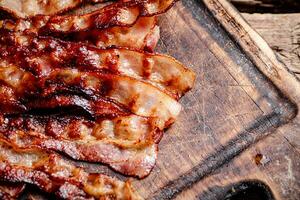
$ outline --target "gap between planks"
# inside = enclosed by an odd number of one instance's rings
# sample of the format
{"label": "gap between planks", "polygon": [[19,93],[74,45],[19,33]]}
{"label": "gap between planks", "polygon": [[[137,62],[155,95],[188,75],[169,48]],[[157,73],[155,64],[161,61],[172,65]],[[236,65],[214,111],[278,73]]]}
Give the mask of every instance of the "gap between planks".
{"label": "gap between planks", "polygon": [[240,12],[255,13],[299,13],[300,9],[300,1],[298,0],[230,0],[239,10]]}

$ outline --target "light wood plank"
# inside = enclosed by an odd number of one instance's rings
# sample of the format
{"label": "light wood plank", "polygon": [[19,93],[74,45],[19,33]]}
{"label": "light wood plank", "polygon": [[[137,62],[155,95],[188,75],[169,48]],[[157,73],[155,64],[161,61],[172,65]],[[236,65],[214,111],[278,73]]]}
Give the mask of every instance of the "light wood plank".
{"label": "light wood plank", "polygon": [[290,70],[296,73],[299,78],[300,68],[300,13],[294,14],[254,14],[242,13],[242,15],[251,26],[264,38],[279,58]]}

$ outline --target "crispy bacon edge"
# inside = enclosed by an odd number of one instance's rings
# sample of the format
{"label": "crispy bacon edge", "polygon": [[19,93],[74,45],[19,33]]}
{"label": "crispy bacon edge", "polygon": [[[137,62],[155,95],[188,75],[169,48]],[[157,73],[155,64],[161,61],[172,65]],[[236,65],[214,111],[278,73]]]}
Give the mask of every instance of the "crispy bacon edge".
{"label": "crispy bacon edge", "polygon": [[121,181],[102,174],[91,174],[86,172],[82,169],[75,166],[66,161],[56,154],[49,152],[33,149],[21,150],[13,146],[5,140],[1,140],[0,145],[0,150],[2,153],[0,160],[0,176],[2,180],[15,183],[28,183],[36,186],[47,193],[54,193],[58,198],[67,199],[96,199],[100,198],[113,199],[129,199],[127,200],[142,199],[139,195],[133,191],[130,183]]}

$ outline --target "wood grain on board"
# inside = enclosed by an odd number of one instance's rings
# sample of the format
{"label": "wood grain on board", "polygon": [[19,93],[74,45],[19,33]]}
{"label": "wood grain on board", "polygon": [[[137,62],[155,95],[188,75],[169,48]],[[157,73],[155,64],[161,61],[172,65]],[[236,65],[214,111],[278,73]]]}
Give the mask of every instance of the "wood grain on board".
{"label": "wood grain on board", "polygon": [[[195,70],[198,75],[196,86],[182,101],[185,106],[185,110],[178,121],[166,134],[160,146],[160,152],[157,166],[151,175],[144,180],[135,182],[136,186],[144,196],[150,199],[220,199],[230,193],[229,189],[233,184],[249,180],[264,183],[270,188],[275,199],[296,199],[300,196],[299,179],[299,133],[299,119],[296,115],[298,110],[299,97],[299,84],[296,80],[276,59],[260,38],[249,29],[245,30],[239,16],[232,9],[233,16],[226,12],[229,7],[222,7],[225,1],[204,1],[218,18],[227,28],[234,40],[226,33],[210,14],[204,4],[192,0],[179,2],[176,7],[161,19],[162,35],[161,51],[166,52],[176,57]],[[255,159],[258,153],[263,156],[263,164],[256,164]],[[236,43],[245,44],[241,50]],[[256,39],[256,43],[251,40],[252,35]],[[281,86],[282,91],[278,88],[277,84]]]}

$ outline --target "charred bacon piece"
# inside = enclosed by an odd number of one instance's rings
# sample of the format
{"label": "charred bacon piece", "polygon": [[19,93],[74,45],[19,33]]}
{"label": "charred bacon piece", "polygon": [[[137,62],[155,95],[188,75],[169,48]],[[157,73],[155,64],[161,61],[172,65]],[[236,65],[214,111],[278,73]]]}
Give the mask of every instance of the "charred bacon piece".
{"label": "charred bacon piece", "polygon": [[120,1],[111,4],[91,13],[80,15],[51,16],[45,16],[45,15],[34,17],[30,19],[26,20],[18,20],[14,23],[10,20],[3,20],[0,24],[8,29],[12,30],[12,29],[21,31],[28,29],[32,32],[38,33],[40,35],[48,35],[60,37],[66,36],[66,34],[87,31],[96,30],[100,30],[112,27],[119,26],[131,26],[135,24],[139,17],[148,17],[156,15],[165,12],[174,4],[176,0],[129,0],[127,1]]}
{"label": "charred bacon piece", "polygon": [[150,83],[155,86],[168,93],[177,99],[190,89],[193,85],[195,80],[195,74],[178,61],[168,56],[156,54],[144,53],[137,51],[117,48],[105,49],[100,49],[79,43],[66,42],[48,37],[36,37],[21,33],[12,33],[2,30],[0,33],[0,57],[4,61],[14,64],[32,72],[37,76],[45,76],[51,72],[54,68],[65,68],[69,67],[79,69],[85,71],[99,71],[107,73],[118,74],[132,77]]}
{"label": "charred bacon piece", "polygon": [[[104,99],[93,100],[89,100],[76,95],[56,95],[51,97],[43,98],[39,98],[31,99],[28,101],[23,103],[25,108],[22,113],[17,110],[10,112],[10,114],[24,113],[24,111],[32,111],[32,110],[36,111],[40,110],[41,111],[49,111],[57,109],[66,108],[70,109],[74,108],[76,113],[77,110],[82,113],[85,112],[90,116],[87,117],[94,118],[109,118],[109,119],[120,116],[127,116],[131,114],[129,111],[114,103]],[[62,111],[64,110],[59,110]]]}
{"label": "charred bacon piece", "polygon": [[32,17],[38,15],[53,15],[61,13],[69,10],[78,6],[84,2],[92,2],[96,3],[99,2],[103,2],[106,0],[42,0],[44,1],[38,0],[1,0],[0,3],[0,9],[4,10],[8,12],[17,18],[25,18]]}
{"label": "charred bacon piece", "polygon": [[155,119],[148,119],[132,115],[110,119],[102,119],[94,121],[87,120],[79,117],[65,116],[61,117],[57,116],[3,116],[1,120],[1,124],[0,128],[1,138],[21,149],[28,149],[33,148],[57,151],[67,155],[77,160],[105,163],[117,171],[126,175],[135,176],[142,178],[148,175],[154,166],[157,155],[157,144],[162,136],[162,130],[158,130]]}
{"label": "charred bacon piece", "polygon": [[58,198],[67,199],[97,199],[101,198],[110,199],[141,199],[138,195],[134,193],[129,183],[125,182],[100,174],[90,174],[84,171],[80,168],[78,168],[67,162],[57,155],[52,153],[49,153],[35,149],[21,150],[11,145],[5,141],[0,141],[0,151],[1,155],[0,162],[0,177],[6,181],[20,183],[27,183],[35,185],[47,193],[54,193]]}

